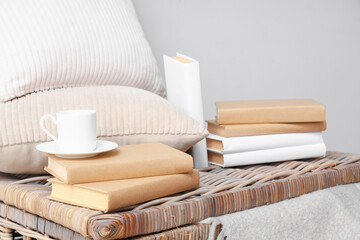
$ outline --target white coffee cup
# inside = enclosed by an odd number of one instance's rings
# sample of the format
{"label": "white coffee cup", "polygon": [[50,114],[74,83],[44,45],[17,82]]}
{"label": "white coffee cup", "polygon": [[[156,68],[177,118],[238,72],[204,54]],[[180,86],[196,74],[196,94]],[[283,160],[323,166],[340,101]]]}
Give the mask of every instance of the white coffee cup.
{"label": "white coffee cup", "polygon": [[[45,114],[40,120],[40,125],[43,131],[52,139],[57,143],[61,151],[66,152],[77,153],[81,153],[90,152],[96,149],[97,138],[96,125],[96,110],[67,110],[65,111],[60,111],[56,113],[57,119],[56,119],[50,114]],[[49,118],[57,125],[58,139],[46,129],[44,125],[44,121]]]}

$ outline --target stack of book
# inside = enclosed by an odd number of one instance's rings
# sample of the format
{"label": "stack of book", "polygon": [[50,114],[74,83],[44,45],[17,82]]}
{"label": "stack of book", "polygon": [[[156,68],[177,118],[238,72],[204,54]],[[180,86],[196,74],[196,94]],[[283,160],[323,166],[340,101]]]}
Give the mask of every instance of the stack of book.
{"label": "stack of book", "polygon": [[294,99],[290,100],[267,100],[217,102],[217,115],[216,120],[211,120],[207,121],[210,134],[207,139],[208,156],[209,162],[218,165],[225,167],[291,160],[324,156],[326,152],[326,148],[322,136],[322,131],[326,130],[325,111],[325,106],[311,99]]}
{"label": "stack of book", "polygon": [[92,158],[77,160],[72,160],[59,158],[54,155],[48,155],[48,166],[44,169],[55,177],[49,180],[52,184],[52,191],[49,199],[102,211],[107,212],[123,208],[158,198],[188,190],[194,189],[198,187],[200,180],[198,171],[193,169],[193,160],[190,155],[168,146],[160,143],[143,144],[120,146],[114,150],[97,156]]}

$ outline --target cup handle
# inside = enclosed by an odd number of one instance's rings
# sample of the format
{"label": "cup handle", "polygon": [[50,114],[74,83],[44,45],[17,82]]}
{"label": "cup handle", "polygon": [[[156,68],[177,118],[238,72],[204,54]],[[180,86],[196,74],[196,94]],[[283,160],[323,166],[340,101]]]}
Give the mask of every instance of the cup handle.
{"label": "cup handle", "polygon": [[48,136],[55,141],[58,141],[58,138],[57,138],[45,128],[44,123],[44,122],[46,118],[50,118],[56,126],[57,124],[57,122],[55,118],[50,114],[46,114],[42,116],[40,120],[40,124],[41,128]]}

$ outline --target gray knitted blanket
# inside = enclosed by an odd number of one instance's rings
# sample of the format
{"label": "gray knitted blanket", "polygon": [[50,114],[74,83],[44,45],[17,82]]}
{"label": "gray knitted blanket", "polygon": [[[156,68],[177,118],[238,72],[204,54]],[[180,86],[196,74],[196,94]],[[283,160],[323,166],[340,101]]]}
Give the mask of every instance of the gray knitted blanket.
{"label": "gray knitted blanket", "polygon": [[266,206],[259,207],[243,211],[214,218],[205,219],[203,222],[212,223],[209,239],[214,239],[214,232],[217,225],[222,224],[223,227],[218,239],[222,239],[226,236],[226,240],[251,239],[334,239],[360,239],[360,183],[337,186],[303,195],[299,197]]}

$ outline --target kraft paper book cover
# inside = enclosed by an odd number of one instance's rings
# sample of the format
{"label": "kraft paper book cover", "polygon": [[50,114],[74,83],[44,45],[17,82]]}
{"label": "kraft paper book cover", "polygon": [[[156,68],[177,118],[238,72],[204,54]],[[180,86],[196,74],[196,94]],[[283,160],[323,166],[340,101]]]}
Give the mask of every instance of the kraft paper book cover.
{"label": "kraft paper book cover", "polygon": [[190,172],[193,168],[193,160],[191,156],[181,151],[161,143],[149,143],[147,144],[139,144],[119,146],[117,149],[88,159],[76,160],[65,159],[59,158],[54,155],[49,155],[48,160],[48,167],[44,169],[65,183],[70,184],[103,181],[152,176]]}
{"label": "kraft paper book cover", "polygon": [[269,123],[247,124],[233,124],[221,125],[216,122],[216,120],[207,120],[208,126],[208,131],[211,133],[226,137],[250,136],[257,135],[278,134],[283,133],[311,132],[323,131],[326,130],[326,121],[322,122],[293,123]]}
{"label": "kraft paper book cover", "polygon": [[220,124],[229,124],[252,123],[279,123],[302,122],[321,122],[325,121],[325,106],[311,99],[288,99],[286,100],[260,100],[236,101],[216,102],[217,112],[217,122]]}
{"label": "kraft paper book cover", "polygon": [[70,185],[64,183],[55,178],[49,180],[52,184],[52,191],[49,197],[50,199],[79,206],[89,208],[106,212],[116,210],[125,207],[181,192],[194,189],[198,187],[200,180],[199,173],[197,170],[193,170],[189,173],[168,175],[118,180]]}

